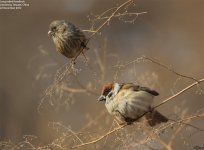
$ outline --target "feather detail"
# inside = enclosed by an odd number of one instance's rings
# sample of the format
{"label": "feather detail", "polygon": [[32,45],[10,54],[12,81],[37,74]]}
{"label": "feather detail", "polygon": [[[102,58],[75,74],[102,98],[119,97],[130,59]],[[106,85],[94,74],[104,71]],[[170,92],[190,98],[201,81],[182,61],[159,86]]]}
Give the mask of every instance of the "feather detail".
{"label": "feather detail", "polygon": [[154,90],[151,89],[147,87],[144,87],[130,83],[125,83],[127,84],[122,84],[121,90],[122,89],[129,89],[135,91],[144,91],[149,93],[155,96],[158,96],[160,94]]}
{"label": "feather detail", "polygon": [[153,95],[150,94],[144,91],[140,91],[136,92],[132,90],[125,89],[121,89],[117,95],[115,97],[111,98],[107,98],[105,104],[109,113],[114,114],[116,110],[117,111],[120,111],[121,115],[122,115],[126,118],[133,118],[133,119],[138,117],[148,110],[151,105],[152,105],[153,101]]}

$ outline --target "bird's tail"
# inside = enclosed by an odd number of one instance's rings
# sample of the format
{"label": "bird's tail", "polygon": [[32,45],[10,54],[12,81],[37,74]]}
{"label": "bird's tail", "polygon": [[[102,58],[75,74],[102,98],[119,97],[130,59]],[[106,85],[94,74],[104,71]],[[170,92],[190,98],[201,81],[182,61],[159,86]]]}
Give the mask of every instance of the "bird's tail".
{"label": "bird's tail", "polygon": [[168,118],[163,115],[156,110],[151,110],[153,111],[148,112],[145,116],[150,126],[154,126],[163,122],[167,122],[168,120]]}

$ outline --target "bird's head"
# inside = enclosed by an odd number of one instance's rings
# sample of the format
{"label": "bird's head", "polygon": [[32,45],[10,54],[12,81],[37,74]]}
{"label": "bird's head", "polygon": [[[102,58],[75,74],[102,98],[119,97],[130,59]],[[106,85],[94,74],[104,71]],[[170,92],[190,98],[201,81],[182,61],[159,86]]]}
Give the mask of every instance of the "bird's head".
{"label": "bird's head", "polygon": [[97,99],[100,101],[106,101],[106,99],[116,95],[120,89],[120,85],[117,83],[108,83],[103,86],[103,87],[101,96]]}
{"label": "bird's head", "polygon": [[63,20],[56,20],[52,22],[51,23],[49,27],[48,36],[53,37],[59,32],[59,33],[63,33],[66,28],[66,22]]}

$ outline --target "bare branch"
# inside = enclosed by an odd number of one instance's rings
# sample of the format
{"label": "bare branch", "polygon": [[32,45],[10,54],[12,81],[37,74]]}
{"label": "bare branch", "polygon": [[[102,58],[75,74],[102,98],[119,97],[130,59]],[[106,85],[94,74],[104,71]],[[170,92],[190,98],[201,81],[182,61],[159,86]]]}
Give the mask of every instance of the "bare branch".
{"label": "bare branch", "polygon": [[183,122],[198,118],[200,118],[204,117],[204,114],[198,114],[200,115],[195,115],[185,118],[179,120],[174,122],[172,122],[168,124],[163,126],[159,129],[158,129],[152,134],[147,137],[145,141],[148,141],[149,138],[156,134],[157,134],[162,131],[176,124],[183,123]]}
{"label": "bare branch", "polygon": [[181,77],[193,80],[194,81],[198,82],[198,80],[192,77],[188,76],[182,74],[177,72],[170,67],[157,60],[155,60],[155,59],[144,56],[143,56],[141,57],[140,57],[132,61],[130,61],[126,63],[112,66],[112,67],[121,69],[124,68],[129,65],[137,63],[146,62],[148,61],[153,63],[161,67],[166,69],[171,72]]}
{"label": "bare branch", "polygon": [[196,85],[198,85],[200,83],[204,81],[204,79],[201,79],[188,86],[179,92],[168,98],[161,102],[161,103],[154,107],[154,109],[166,103],[176,97],[182,94],[183,93]]}
{"label": "bare branch", "polygon": [[187,76],[179,73],[174,70],[170,67],[169,67],[166,65],[158,61],[151,58],[149,58],[145,56],[143,56],[144,59],[149,60],[149,61],[158,65],[164,68],[177,75],[181,77],[186,78],[193,80],[197,82],[200,82],[198,80],[192,77]]}
{"label": "bare branch", "polygon": [[110,131],[104,135],[103,135],[100,137],[92,141],[78,145],[71,147],[72,149],[77,148],[88,145],[96,143],[101,140],[115,132],[125,127],[126,126],[128,125],[123,125],[121,126],[120,126]]}
{"label": "bare branch", "polygon": [[120,9],[129,4],[133,3],[133,0],[129,0],[127,1],[118,7],[116,9],[112,14],[112,15],[108,17],[106,21],[100,26],[97,28],[97,30],[88,38],[90,39],[98,32],[110,21],[113,16],[114,18],[114,16]]}

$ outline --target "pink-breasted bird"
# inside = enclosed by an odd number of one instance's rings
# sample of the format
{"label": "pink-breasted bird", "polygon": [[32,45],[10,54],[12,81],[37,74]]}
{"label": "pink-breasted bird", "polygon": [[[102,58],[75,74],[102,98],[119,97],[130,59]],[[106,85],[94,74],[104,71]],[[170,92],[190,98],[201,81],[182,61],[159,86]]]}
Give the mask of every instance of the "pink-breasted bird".
{"label": "pink-breasted bird", "polygon": [[121,123],[125,123],[130,124],[134,122],[134,121],[138,121],[140,117],[144,114],[145,117],[150,126],[154,126],[157,124],[168,121],[168,119],[160,113],[157,110],[153,109],[153,100],[154,96],[158,96],[160,94],[159,93],[149,88],[145,87],[144,87],[130,83],[120,83],[122,84],[116,83],[111,83],[104,85],[101,96],[97,99],[100,101],[105,101],[105,105],[107,109],[110,114],[115,116],[120,122]]}

